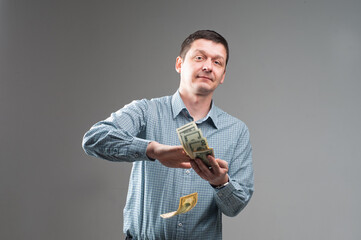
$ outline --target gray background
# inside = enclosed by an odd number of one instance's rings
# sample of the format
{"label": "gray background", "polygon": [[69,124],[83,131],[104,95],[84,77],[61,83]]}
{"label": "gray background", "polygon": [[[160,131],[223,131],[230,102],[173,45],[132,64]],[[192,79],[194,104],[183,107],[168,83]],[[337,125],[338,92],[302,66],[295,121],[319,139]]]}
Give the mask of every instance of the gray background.
{"label": "gray background", "polygon": [[149,98],[173,94],[178,87],[179,79],[174,67],[180,44],[187,35],[198,29],[214,29],[229,39],[231,54],[225,82],[216,92],[215,101],[217,105],[246,122],[250,130],[254,153],[255,185],[256,191],[248,207],[235,218],[224,217],[224,239],[361,239],[361,212],[360,169],[361,115],[359,105],[361,101],[361,0],[321,1],[269,0],[225,1],[12,1],[0,0],[0,7],[0,160],[0,239],[88,239],[122,239],[122,211],[125,201],[131,164],[113,163],[87,156],[81,149],[82,136],[91,126],[134,99]]}

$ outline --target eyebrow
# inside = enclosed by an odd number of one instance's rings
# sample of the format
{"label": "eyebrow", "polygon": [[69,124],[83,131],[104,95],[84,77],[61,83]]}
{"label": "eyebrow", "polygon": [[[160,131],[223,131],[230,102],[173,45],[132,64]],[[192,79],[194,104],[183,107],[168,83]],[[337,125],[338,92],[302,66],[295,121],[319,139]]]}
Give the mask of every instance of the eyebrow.
{"label": "eyebrow", "polygon": [[[199,49],[195,49],[194,53],[195,52],[199,52],[204,55],[207,55],[207,52],[203,50]],[[220,55],[216,55],[212,58],[219,59],[225,60],[224,59],[224,57]]]}

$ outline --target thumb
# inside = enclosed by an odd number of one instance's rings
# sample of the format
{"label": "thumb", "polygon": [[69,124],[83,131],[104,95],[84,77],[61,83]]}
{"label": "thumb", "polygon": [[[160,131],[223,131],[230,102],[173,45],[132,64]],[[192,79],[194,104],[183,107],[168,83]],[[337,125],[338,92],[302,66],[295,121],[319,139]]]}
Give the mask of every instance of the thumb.
{"label": "thumb", "polygon": [[183,163],[179,163],[178,168],[189,169],[191,168],[191,164],[188,162],[181,162]]}
{"label": "thumb", "polygon": [[225,161],[220,159],[216,159],[216,161],[217,161],[219,166],[221,167],[219,168],[224,168],[228,169],[228,163]]}

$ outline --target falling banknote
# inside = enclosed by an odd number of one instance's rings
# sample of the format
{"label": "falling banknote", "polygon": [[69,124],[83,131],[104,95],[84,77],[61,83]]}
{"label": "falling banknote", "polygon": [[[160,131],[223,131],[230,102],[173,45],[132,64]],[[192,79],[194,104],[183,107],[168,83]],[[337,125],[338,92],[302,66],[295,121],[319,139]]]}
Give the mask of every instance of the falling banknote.
{"label": "falling banknote", "polygon": [[179,214],[185,213],[189,211],[196,206],[198,198],[198,193],[196,192],[185,196],[184,196],[180,198],[178,210],[176,211],[163,214],[159,215],[163,218],[169,218]]}
{"label": "falling banknote", "polygon": [[191,159],[199,158],[207,165],[205,166],[211,167],[206,155],[210,155],[214,156],[214,151],[213,149],[208,147],[208,145],[207,141],[205,137],[203,137],[201,130],[197,127],[196,123],[193,121],[181,127],[176,130],[180,141],[183,147],[184,151],[188,154]]}

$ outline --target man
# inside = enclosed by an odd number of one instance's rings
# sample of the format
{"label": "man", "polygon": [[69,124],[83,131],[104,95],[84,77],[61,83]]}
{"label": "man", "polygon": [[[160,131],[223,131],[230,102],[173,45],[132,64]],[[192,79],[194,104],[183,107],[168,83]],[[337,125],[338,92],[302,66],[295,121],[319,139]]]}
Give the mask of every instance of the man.
{"label": "man", "polygon": [[[85,135],[83,141],[83,149],[90,155],[113,161],[128,162],[133,163],[124,215],[124,232],[129,239],[222,239],[222,213],[228,216],[236,216],[247,204],[253,194],[253,181],[252,152],[249,140],[249,132],[245,124],[216,107],[212,100],[215,89],[224,82],[229,53],[227,41],[218,33],[208,30],[200,30],[190,35],[182,44],[180,55],[176,60],[175,68],[180,75],[180,87],[174,95],[155,99],[134,101],[111,115],[109,118],[94,125]],[[192,160],[184,151],[177,137],[176,129],[194,120],[213,149],[216,157],[207,156],[212,167],[208,168],[200,159]],[[191,211],[166,219],[161,218],[160,214],[177,210],[179,198],[198,191],[198,203]]]}

